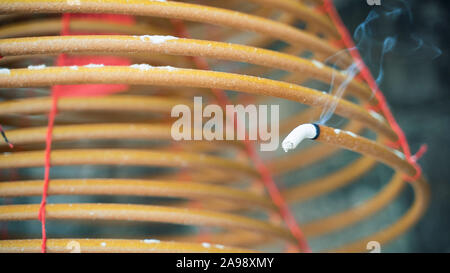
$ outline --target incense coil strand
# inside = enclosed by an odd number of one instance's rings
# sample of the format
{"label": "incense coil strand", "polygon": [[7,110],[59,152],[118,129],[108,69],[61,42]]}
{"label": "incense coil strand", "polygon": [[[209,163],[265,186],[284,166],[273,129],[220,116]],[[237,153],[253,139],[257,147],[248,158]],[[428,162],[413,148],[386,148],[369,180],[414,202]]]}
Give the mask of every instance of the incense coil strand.
{"label": "incense coil strand", "polygon": [[[112,54],[123,53],[125,46],[133,46],[132,55],[137,52],[170,55],[174,58],[161,58],[160,62],[170,65],[170,61],[188,56],[197,56],[223,60],[251,63],[270,70],[275,68],[304,74],[328,82],[334,72],[343,81],[344,76],[328,67],[320,68],[310,60],[254,47],[191,39],[180,39],[168,41],[160,45],[142,42],[139,37],[127,36],[112,36],[116,41],[94,36],[69,36],[65,37],[29,37],[0,40],[0,55],[5,56],[2,63],[11,58],[11,62],[36,56],[50,56],[62,53],[81,53],[94,52]],[[378,162],[382,162],[397,171],[385,189],[362,206],[302,225],[306,236],[313,237],[344,228],[369,216],[391,202],[404,186],[401,174],[416,175],[412,165],[381,144],[358,136],[342,133],[338,134],[323,125],[317,141],[333,145],[331,150],[318,145],[309,149],[316,156],[297,165],[284,166],[283,161],[296,162],[291,159],[303,150],[276,160],[269,165],[275,175],[282,175],[291,170],[319,161],[336,152],[339,148],[350,149],[365,156],[347,167],[294,189],[286,189],[283,194],[289,202],[296,202],[334,190],[352,181],[372,168]],[[12,68],[9,75],[0,75],[0,86],[8,88],[46,86],[54,84],[105,83],[138,83],[148,85],[161,85],[170,87],[220,88],[284,98],[320,108],[324,106],[330,96],[293,84],[225,73],[178,69],[169,73],[154,68],[148,73],[155,79],[150,79],[138,70],[126,67],[80,68],[81,74],[64,68],[48,68],[30,71]],[[79,6],[72,6],[61,0],[45,1],[6,1],[0,4],[0,12],[41,13],[85,12],[113,13],[183,19],[206,24],[213,24],[258,32],[271,36],[257,42],[264,45],[275,39],[281,39],[291,44],[293,52],[305,48],[313,51],[315,59],[322,61],[328,56],[338,53],[338,48],[330,44],[331,37],[322,38],[313,36],[307,31],[297,30],[287,24],[295,22],[287,17],[284,23],[212,7],[174,2],[131,1],[130,6],[119,0],[104,1],[108,6],[99,1],[85,1]],[[359,98],[358,103],[348,102],[346,98],[338,99],[337,113],[349,119],[346,130],[358,134],[366,127],[381,134],[380,140],[389,139],[395,142],[397,137],[388,124],[377,118],[360,106],[367,102],[376,105],[369,88],[354,79],[349,86],[349,92]],[[141,241],[101,239],[88,241],[80,239],[85,251],[164,251],[221,251],[221,248],[205,248],[202,244],[166,242],[147,248]],[[422,177],[412,184],[416,199],[410,210],[399,220],[387,229],[369,237],[383,243],[391,240],[402,233],[418,219],[425,209],[428,197],[426,182]],[[313,9],[294,1],[252,0],[256,3],[280,9],[302,19],[325,28],[325,32],[336,38],[337,32],[325,16],[311,13]],[[42,165],[43,156],[37,152],[15,152],[10,155],[3,156],[0,167]],[[37,105],[37,110],[28,109],[30,99],[25,98],[12,102],[15,107],[1,109],[0,115],[45,113],[49,108],[49,104]],[[44,128],[11,129],[12,139],[22,143],[43,141]],[[246,248],[223,248],[230,251],[247,251],[251,246],[266,243],[272,239],[231,232],[237,239],[232,244]],[[0,241],[0,250],[5,251],[39,251],[39,240]],[[124,124],[110,124],[105,124],[105,129],[110,130],[107,136],[99,131],[97,135],[99,139],[124,137],[131,138],[133,132],[123,133]],[[230,162],[217,158],[215,167],[239,168],[257,179],[256,174],[248,164]],[[365,249],[365,238],[330,251],[361,251]],[[262,229],[292,241],[287,230],[261,222]],[[168,29],[153,28],[147,25],[124,31],[138,35],[146,30],[154,34],[166,34]],[[14,206],[2,206],[1,220],[10,217],[28,218],[32,208],[24,209],[29,213],[21,217],[19,211],[10,213]],[[255,203],[273,209],[264,197],[243,191],[239,194],[242,199],[250,198]],[[164,112],[177,101],[166,98],[159,101],[168,104],[163,108],[156,99],[153,107],[144,107],[150,112]],[[69,241],[49,239],[49,251],[67,251],[64,244]],[[192,159],[191,164],[200,166],[207,163],[201,159],[205,155],[183,154],[176,155]],[[72,108],[61,106],[60,111],[83,111],[72,98],[61,98],[59,103],[74,101]],[[69,155],[57,150],[52,152],[52,160],[63,162],[70,161]],[[93,99],[92,109],[104,110],[104,102],[115,96]],[[232,199],[229,190],[219,185],[216,198]],[[3,182],[0,188],[1,196],[8,196],[7,186],[17,187],[20,182]],[[95,132],[87,126],[68,124],[81,133],[86,129],[95,138]],[[35,35],[12,28],[5,36]],[[68,140],[58,137],[58,130],[64,130],[63,125],[56,125],[54,133],[54,142]],[[34,131],[39,137],[20,140],[20,135]],[[215,238],[218,242],[223,242],[230,234],[218,232]],[[112,102],[109,109],[118,110],[126,106]],[[156,135],[155,139],[167,139],[167,124],[164,134]],[[232,225],[252,220],[233,218]],[[82,48],[74,48],[72,41],[83,41]],[[107,25],[97,24],[101,31],[109,30]],[[241,208],[241,204],[230,207],[231,211]],[[349,174],[354,165],[360,171]],[[193,194],[185,193],[184,197],[195,199]],[[50,102],[50,98],[38,98],[38,100]],[[84,162],[98,164],[98,159]],[[204,188],[203,195],[214,188]],[[21,155],[24,160],[10,159]],[[113,158],[106,161],[112,163],[118,159]],[[83,193],[96,190],[94,186]],[[36,187],[32,194],[40,194]],[[12,105],[9,100],[1,105]],[[153,152],[167,155],[171,152]],[[352,62],[349,58],[344,58],[346,63]],[[151,102],[154,98],[149,96],[146,100]],[[76,139],[76,133],[68,138]],[[97,75],[103,75],[103,79],[99,80]],[[53,185],[50,181],[50,195]],[[242,22],[232,19],[239,17]],[[58,28],[48,27],[57,32]],[[26,189],[32,185],[22,185]],[[63,74],[70,77],[62,79]],[[144,133],[145,138],[152,137]],[[287,92],[292,87],[295,91]]]}

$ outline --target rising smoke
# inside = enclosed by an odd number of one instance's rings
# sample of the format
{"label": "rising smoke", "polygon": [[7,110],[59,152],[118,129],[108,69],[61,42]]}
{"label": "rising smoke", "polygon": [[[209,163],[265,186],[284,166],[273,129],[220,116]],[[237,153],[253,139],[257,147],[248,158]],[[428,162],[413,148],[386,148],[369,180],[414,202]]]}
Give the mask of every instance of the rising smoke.
{"label": "rising smoke", "polygon": [[397,27],[400,23],[407,29],[412,29],[413,19],[411,8],[407,2],[402,0],[394,0],[390,1],[383,1],[381,6],[374,6],[364,21],[355,29],[353,37],[355,42],[355,48],[345,49],[330,57],[326,61],[327,64],[336,69],[346,76],[346,80],[336,86],[335,81],[335,73],[334,71],[328,93],[333,95],[333,99],[330,99],[326,104],[317,123],[321,124],[325,124],[332,116],[336,108],[338,100],[344,95],[348,85],[359,72],[358,65],[354,63],[343,69],[342,66],[342,56],[353,50],[358,50],[368,67],[375,71],[376,81],[379,86],[382,83],[384,75],[384,61],[388,53],[395,51],[397,44],[401,42],[403,46],[401,52],[394,52],[400,55],[411,61],[418,58],[428,60],[436,58],[441,55],[441,50],[433,45],[427,43],[416,33],[409,31],[397,31]]}

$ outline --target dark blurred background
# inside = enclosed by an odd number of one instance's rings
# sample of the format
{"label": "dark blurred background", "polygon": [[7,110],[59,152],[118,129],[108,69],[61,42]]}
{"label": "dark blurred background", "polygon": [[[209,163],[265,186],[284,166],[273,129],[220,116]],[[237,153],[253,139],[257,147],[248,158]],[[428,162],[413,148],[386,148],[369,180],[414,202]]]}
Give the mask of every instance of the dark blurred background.
{"label": "dark blurred background", "polygon": [[[385,55],[384,64],[384,77],[381,83],[381,88],[387,99],[398,122],[405,132],[413,152],[417,151],[422,143],[428,143],[428,151],[419,161],[430,183],[432,192],[431,203],[425,215],[416,226],[389,247],[388,251],[427,252],[450,252],[450,180],[450,168],[448,158],[450,154],[449,143],[450,128],[449,123],[450,110],[449,77],[449,28],[450,1],[426,0],[409,0],[403,1],[381,0],[381,6],[369,6],[365,0],[343,0],[335,2],[347,28],[353,33],[358,26],[365,20],[371,11],[381,14],[398,7],[402,8],[402,14],[394,18],[381,18],[372,26],[374,31],[369,38],[373,38],[375,43],[380,42],[383,35],[397,35],[398,40],[393,50]],[[378,75],[378,63],[373,61],[372,68],[373,74]],[[423,46],[418,49],[417,37],[423,40]],[[436,51],[433,46],[441,50],[440,56]],[[412,17],[408,16],[408,6]]]}

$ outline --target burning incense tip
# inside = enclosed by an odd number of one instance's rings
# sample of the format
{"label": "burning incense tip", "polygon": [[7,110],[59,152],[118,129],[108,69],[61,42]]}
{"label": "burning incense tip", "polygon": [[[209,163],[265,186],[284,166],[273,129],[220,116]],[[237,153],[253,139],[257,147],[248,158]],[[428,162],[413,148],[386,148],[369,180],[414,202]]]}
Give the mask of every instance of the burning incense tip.
{"label": "burning incense tip", "polygon": [[319,136],[320,132],[320,128],[318,125],[309,123],[307,124],[303,124],[297,127],[293,130],[289,134],[284,140],[282,143],[282,148],[283,148],[286,153],[290,150],[294,149],[305,139],[315,139]]}

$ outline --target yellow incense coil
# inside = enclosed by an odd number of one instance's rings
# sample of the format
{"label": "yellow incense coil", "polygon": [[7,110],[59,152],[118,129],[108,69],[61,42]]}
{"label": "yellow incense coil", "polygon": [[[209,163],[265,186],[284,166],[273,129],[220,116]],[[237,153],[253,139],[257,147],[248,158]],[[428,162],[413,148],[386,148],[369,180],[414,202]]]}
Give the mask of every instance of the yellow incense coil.
{"label": "yellow incense coil", "polygon": [[[310,106],[304,110],[284,117],[279,124],[281,136],[285,136],[298,125],[316,120],[331,101],[336,103],[335,113],[347,122],[339,131],[322,124],[315,145],[299,148],[287,154],[272,153],[264,162],[276,181],[283,176],[340,155],[339,150],[349,150],[361,156],[339,169],[282,188],[281,194],[291,206],[321,197],[354,183],[381,163],[393,169],[393,175],[380,192],[355,206],[299,225],[308,240],[339,232],[369,218],[389,205],[409,185],[414,189],[414,202],[406,213],[388,227],[362,238],[319,251],[366,251],[367,241],[386,243],[402,234],[418,220],[426,209],[429,194],[426,179],[422,176],[408,185],[403,177],[416,175],[416,170],[401,152],[387,147],[385,141],[396,142],[399,136],[383,116],[367,110],[366,106],[379,104],[367,84],[354,78],[347,85],[345,96],[338,98],[308,84],[312,81],[340,85],[348,79],[343,69],[353,63],[351,56],[333,43],[341,36],[330,18],[316,9],[322,1],[266,0],[234,1],[196,1],[192,3],[177,1],[105,0],[5,0],[0,3],[0,97],[0,121],[13,148],[0,141],[1,196],[0,220],[8,234],[0,243],[0,252],[40,252],[42,244],[39,223],[33,221],[33,228],[20,226],[30,220],[38,220],[40,198],[43,193],[48,114],[52,108],[51,88],[55,85],[108,84],[127,85],[126,91],[102,96],[60,97],[57,102],[57,113],[52,134],[51,166],[46,213],[48,233],[47,252],[80,252],[242,252],[287,250],[286,246],[295,245],[297,241],[280,215],[276,205],[264,188],[261,175],[240,141],[173,141],[171,134],[171,109],[180,104],[193,108],[192,96],[201,96],[209,102],[216,102],[213,89],[236,91],[239,96],[233,103],[263,103],[275,98]],[[62,53],[78,59],[93,55],[125,58],[135,64],[148,64],[153,66],[116,66],[112,65],[82,66],[56,66],[56,60]],[[135,22],[129,25],[117,21],[79,16],[70,19],[68,28],[77,35],[58,35],[65,29],[60,14],[95,14],[133,15]],[[193,38],[176,37],[173,19],[182,20]],[[340,53],[341,70],[326,65],[327,58]],[[212,71],[199,69],[192,57],[205,59],[214,67]],[[56,232],[51,226],[60,223],[74,224],[65,232]],[[269,49],[278,41],[287,45],[277,50]],[[282,70],[284,75],[275,79],[270,77]],[[231,69],[213,71],[221,65]],[[303,28],[296,27],[299,21],[305,24]]]}

